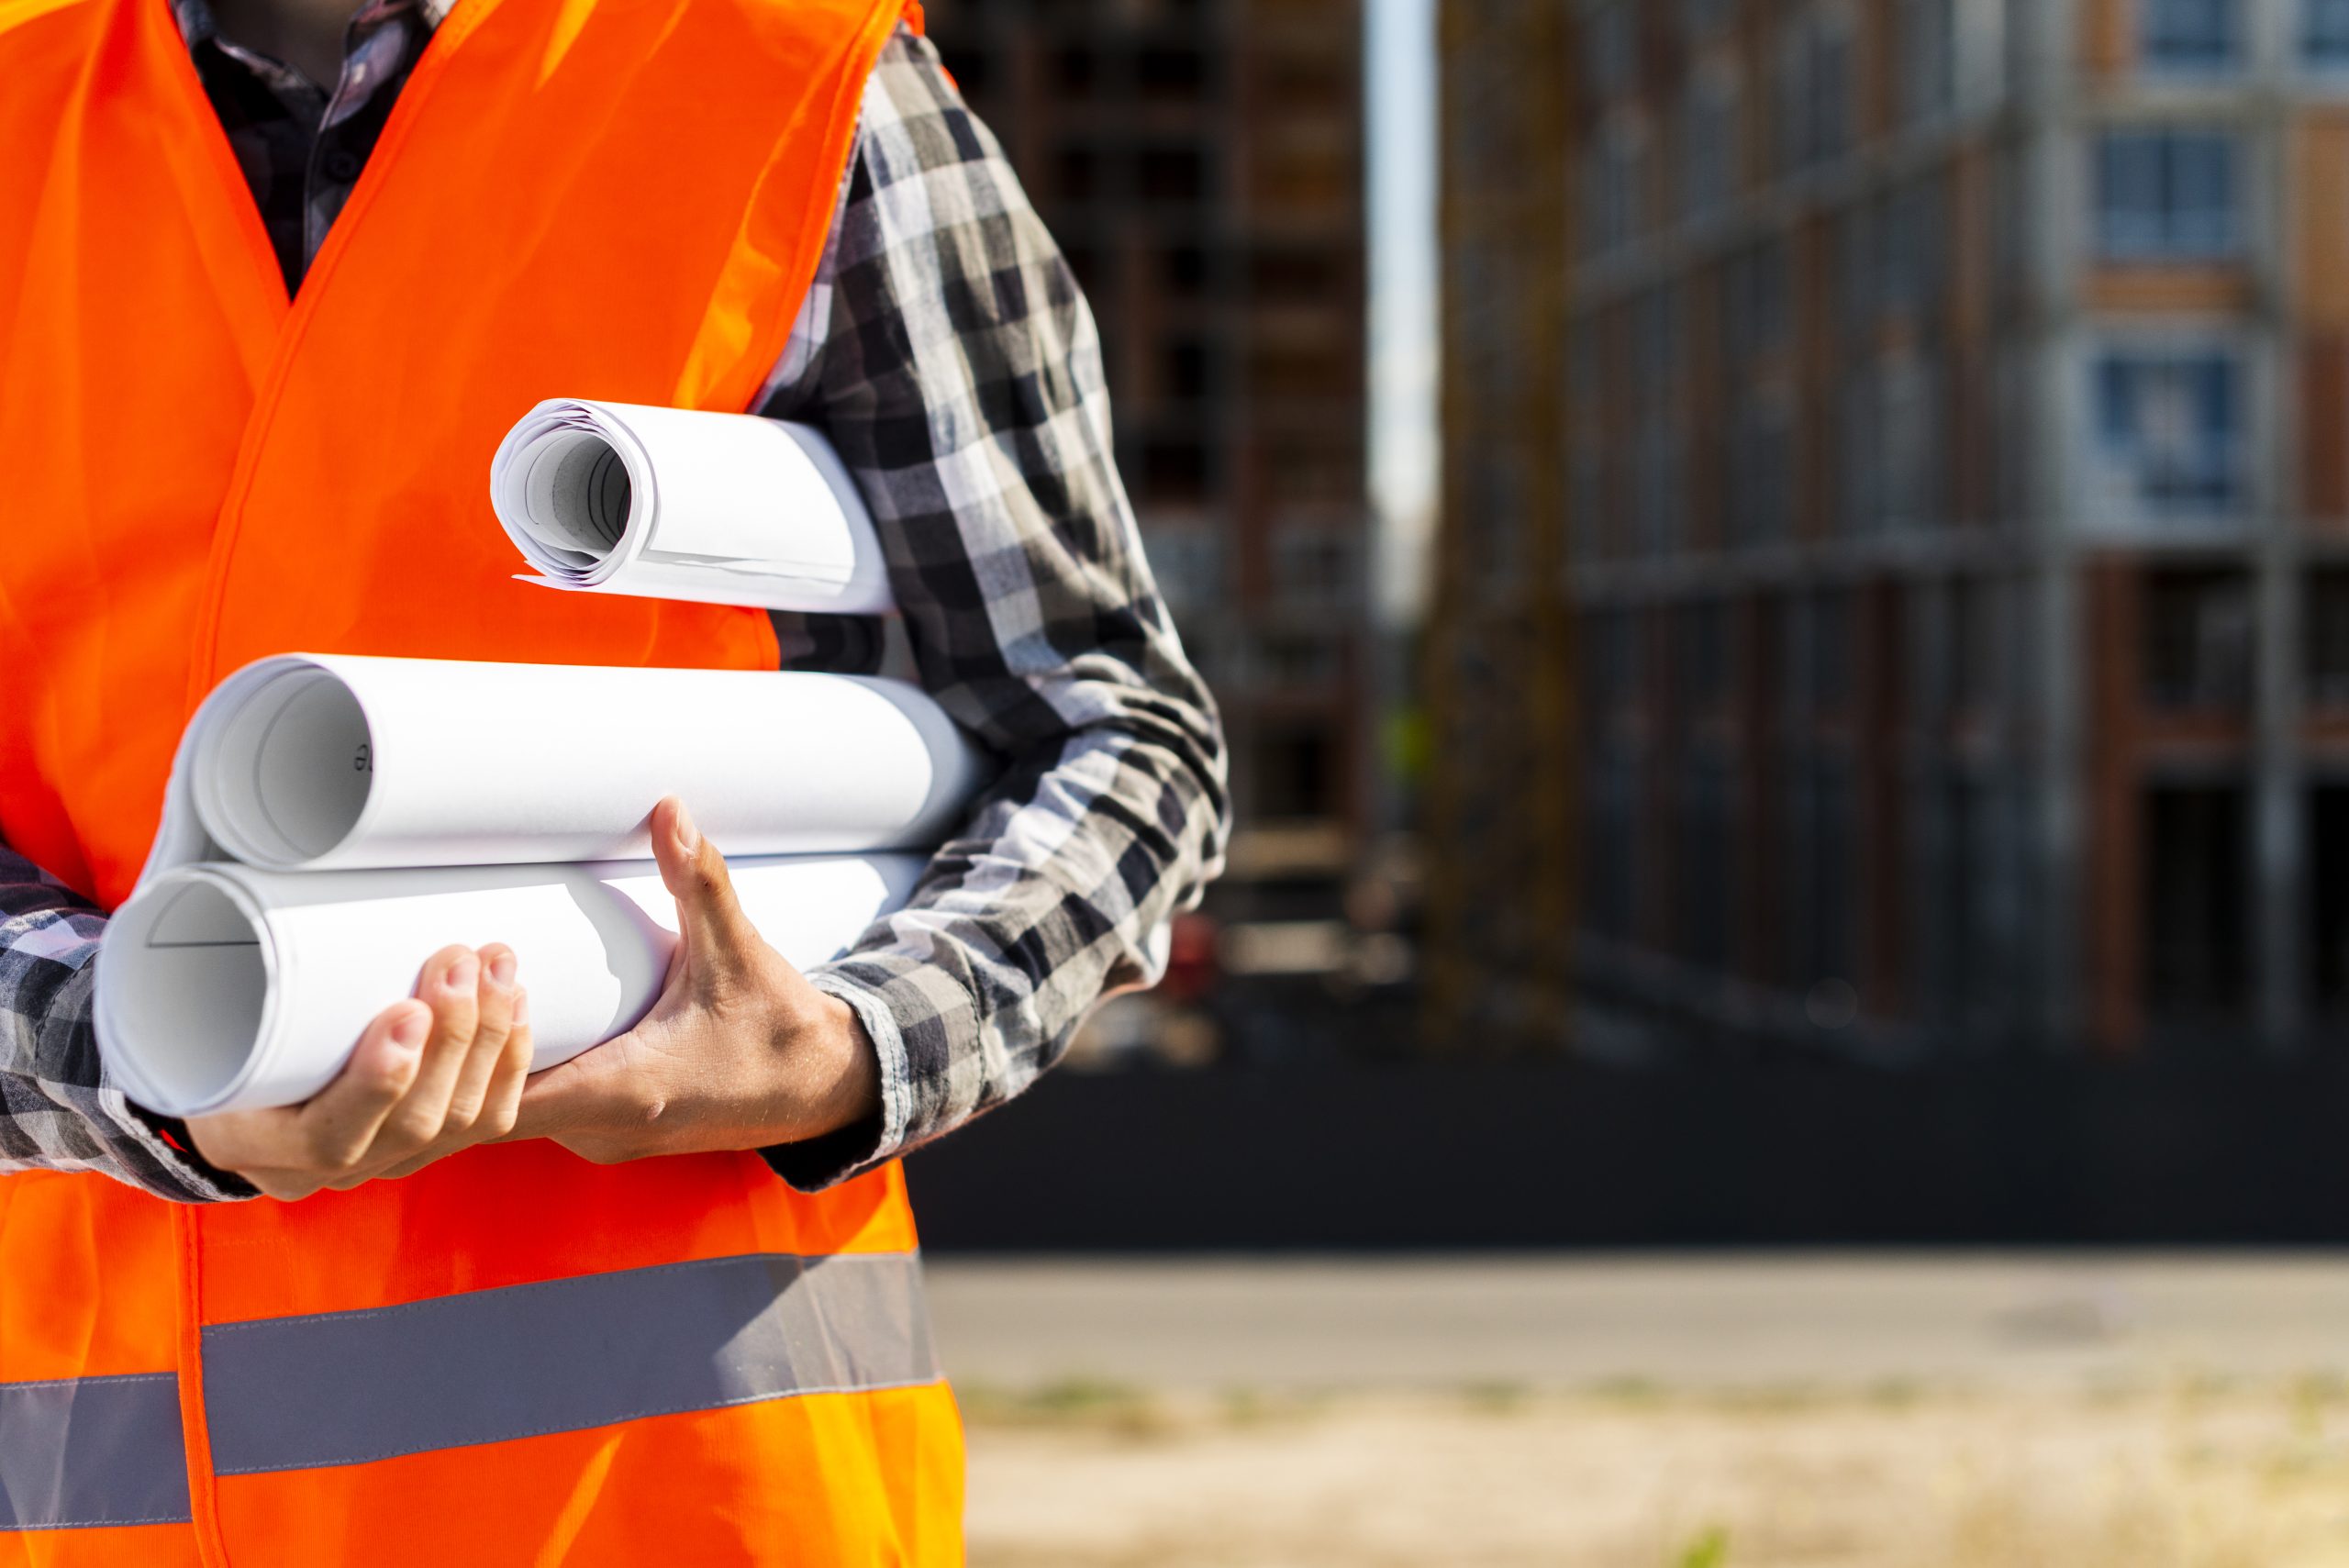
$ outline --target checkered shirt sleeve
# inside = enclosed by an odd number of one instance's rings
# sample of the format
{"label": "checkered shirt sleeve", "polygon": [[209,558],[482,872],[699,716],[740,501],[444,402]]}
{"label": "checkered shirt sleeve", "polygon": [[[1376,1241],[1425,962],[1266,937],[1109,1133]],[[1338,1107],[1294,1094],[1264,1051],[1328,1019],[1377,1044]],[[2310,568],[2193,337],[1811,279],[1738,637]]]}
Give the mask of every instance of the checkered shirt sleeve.
{"label": "checkered shirt sleeve", "polygon": [[1163,970],[1170,917],[1191,905],[1219,864],[1229,824],[1225,749],[1214,703],[1184,652],[1154,584],[1111,451],[1108,401],[1096,324],[1070,271],[992,136],[964,106],[929,43],[901,33],[886,50],[866,92],[860,144],[826,263],[763,411],[822,426],[873,506],[921,684],[1003,762],[1002,773],[931,864],[908,906],[811,978],[855,1009],[881,1055],[884,1106],[876,1125],[768,1155],[795,1185],[822,1185],[936,1138],[1021,1092],[1061,1056],[1087,1009],[1109,991],[1152,984]]}

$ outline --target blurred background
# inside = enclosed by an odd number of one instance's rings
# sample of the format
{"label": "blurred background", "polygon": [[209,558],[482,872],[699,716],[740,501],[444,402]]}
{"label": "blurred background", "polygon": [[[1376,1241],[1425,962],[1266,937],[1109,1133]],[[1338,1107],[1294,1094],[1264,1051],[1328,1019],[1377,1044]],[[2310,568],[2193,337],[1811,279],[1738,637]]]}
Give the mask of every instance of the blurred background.
{"label": "blurred background", "polygon": [[1229,873],[1177,933],[1167,983],[1099,1009],[1064,1067],[1022,1102],[912,1161],[943,1348],[973,1416],[973,1551],[980,1564],[2349,1564],[2349,0],[932,0],[930,29],[1060,239],[1102,323],[1122,463],[1163,587],[1229,723],[1239,822]]}

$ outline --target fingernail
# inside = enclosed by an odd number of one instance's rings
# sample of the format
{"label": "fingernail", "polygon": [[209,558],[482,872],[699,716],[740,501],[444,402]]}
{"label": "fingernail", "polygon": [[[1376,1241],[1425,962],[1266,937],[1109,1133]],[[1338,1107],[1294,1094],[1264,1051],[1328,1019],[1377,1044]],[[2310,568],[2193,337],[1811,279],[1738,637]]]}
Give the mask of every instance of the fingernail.
{"label": "fingernail", "polygon": [[518,1028],[528,1025],[529,1018],[529,994],[527,990],[518,991],[512,1011],[512,1026]]}
{"label": "fingernail", "polygon": [[508,951],[500,952],[490,965],[490,976],[495,984],[502,989],[511,986],[518,966],[516,956]]}
{"label": "fingernail", "polygon": [[389,1037],[393,1044],[405,1050],[412,1051],[421,1047],[428,1032],[429,1014],[420,1007],[402,1008],[391,1028]]}
{"label": "fingernail", "polygon": [[476,954],[467,953],[451,964],[447,972],[444,984],[449,990],[461,993],[470,993],[475,988],[479,972],[479,963]]}
{"label": "fingernail", "polygon": [[686,853],[691,854],[697,851],[700,841],[699,832],[689,813],[681,804],[676,815],[675,834],[678,844]]}

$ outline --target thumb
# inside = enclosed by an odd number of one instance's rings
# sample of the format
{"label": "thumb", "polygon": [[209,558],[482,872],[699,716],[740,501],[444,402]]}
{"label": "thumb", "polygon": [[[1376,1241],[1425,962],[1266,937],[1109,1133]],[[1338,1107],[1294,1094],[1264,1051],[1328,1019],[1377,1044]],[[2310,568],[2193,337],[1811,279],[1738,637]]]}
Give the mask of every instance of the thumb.
{"label": "thumb", "polygon": [[701,835],[683,803],[673,795],[657,804],[651,817],[651,840],[664,884],[677,903],[687,961],[720,973],[736,973],[744,967],[759,939],[737,900],[724,858],[715,844]]}

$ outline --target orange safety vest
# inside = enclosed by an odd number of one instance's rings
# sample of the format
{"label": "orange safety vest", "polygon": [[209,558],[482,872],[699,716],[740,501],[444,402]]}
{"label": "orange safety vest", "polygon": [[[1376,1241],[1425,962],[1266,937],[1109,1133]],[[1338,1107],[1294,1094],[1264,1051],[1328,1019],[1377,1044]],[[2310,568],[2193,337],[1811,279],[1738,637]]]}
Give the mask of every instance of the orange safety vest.
{"label": "orange safety vest", "polygon": [[[763,613],[530,588],[486,506],[486,474],[499,435],[540,397],[558,394],[739,411],[779,356],[825,245],[867,74],[907,0],[459,0],[417,67],[347,207],[290,306],[263,228],[164,0],[0,0],[0,839],[107,906],[128,895],[154,828],[173,743],[195,698],[250,658],[292,649],[579,663],[773,668],[777,644]],[[960,1561],[961,1431],[930,1348],[903,1177],[894,1165],[815,1197],[793,1193],[752,1153],[661,1158],[603,1169],[541,1142],[473,1150],[407,1179],[292,1203],[175,1207],[89,1173],[0,1177],[0,1565],[661,1564],[930,1564]]]}

